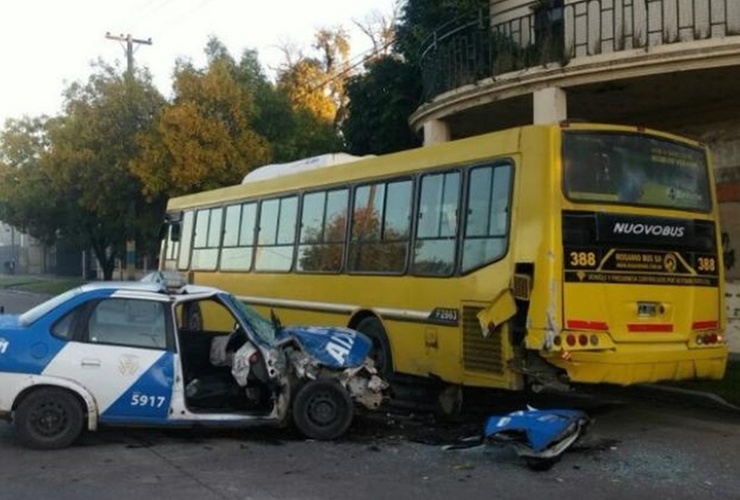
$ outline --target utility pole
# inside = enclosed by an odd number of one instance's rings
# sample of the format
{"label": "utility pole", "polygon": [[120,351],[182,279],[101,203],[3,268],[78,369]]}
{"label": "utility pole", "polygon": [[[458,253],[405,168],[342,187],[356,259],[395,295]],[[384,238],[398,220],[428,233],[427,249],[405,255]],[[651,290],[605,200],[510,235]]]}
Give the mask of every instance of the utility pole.
{"label": "utility pole", "polygon": [[134,60],[133,56],[134,52],[134,44],[139,44],[152,45],[152,39],[150,38],[145,40],[133,38],[131,34],[125,35],[112,35],[108,31],[105,36],[107,39],[126,43],[125,48],[127,60],[127,73],[129,77],[133,75],[134,65]]}
{"label": "utility pole", "polygon": [[[125,35],[112,35],[108,31],[105,36],[107,39],[120,42],[125,42],[125,48],[127,63],[126,81],[130,84],[133,80],[134,72],[134,44],[152,45],[151,37],[145,40],[133,38],[131,34]],[[126,248],[126,264],[128,279],[132,280],[135,278],[136,250],[136,232],[135,228],[136,216],[136,212],[135,201],[132,201],[129,212],[131,232],[127,241]]]}

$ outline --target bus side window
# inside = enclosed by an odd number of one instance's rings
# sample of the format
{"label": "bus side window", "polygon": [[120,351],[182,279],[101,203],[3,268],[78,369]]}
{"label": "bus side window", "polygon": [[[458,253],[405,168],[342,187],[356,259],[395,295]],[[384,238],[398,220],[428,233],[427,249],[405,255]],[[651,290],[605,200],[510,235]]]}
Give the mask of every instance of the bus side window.
{"label": "bus side window", "polygon": [[190,265],[190,259],[192,239],[194,216],[194,211],[188,211],[184,213],[181,236],[179,257],[178,262],[178,269],[183,270],[188,270]]}
{"label": "bus side window", "polygon": [[352,215],[351,238],[349,252],[348,271],[387,273],[401,273],[405,269],[410,237],[410,220],[413,183],[408,179],[360,186],[356,189],[355,200]]}
{"label": "bus side window", "polygon": [[504,255],[508,246],[509,200],[512,181],[512,168],[510,164],[501,164],[494,166],[478,167],[471,169],[469,179],[467,216],[463,246],[462,265],[462,272],[466,272],[499,259]]}
{"label": "bus side window", "polygon": [[422,275],[434,275],[443,276],[452,274],[454,269],[457,226],[457,218],[459,198],[459,172],[450,172],[446,173],[422,176],[419,202],[418,221],[412,266],[412,273]]}

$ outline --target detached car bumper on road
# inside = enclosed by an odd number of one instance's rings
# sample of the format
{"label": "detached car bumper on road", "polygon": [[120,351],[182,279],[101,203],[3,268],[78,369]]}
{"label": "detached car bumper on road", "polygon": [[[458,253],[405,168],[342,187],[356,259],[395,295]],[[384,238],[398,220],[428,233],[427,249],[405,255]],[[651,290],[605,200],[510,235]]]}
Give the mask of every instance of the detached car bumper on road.
{"label": "detached car bumper on road", "polygon": [[186,285],[173,290],[157,280],[146,282],[98,283],[75,288],[20,315],[0,315],[0,416],[13,421],[21,441],[32,448],[50,449],[71,445],[84,429],[95,430],[99,425],[216,426],[286,425],[292,422],[304,436],[315,439],[336,439],[350,427],[356,404],[373,410],[382,404],[387,383],[379,378],[369,356],[371,341],[360,333],[346,328],[282,327],[276,317],[269,321],[228,293],[214,288]]}

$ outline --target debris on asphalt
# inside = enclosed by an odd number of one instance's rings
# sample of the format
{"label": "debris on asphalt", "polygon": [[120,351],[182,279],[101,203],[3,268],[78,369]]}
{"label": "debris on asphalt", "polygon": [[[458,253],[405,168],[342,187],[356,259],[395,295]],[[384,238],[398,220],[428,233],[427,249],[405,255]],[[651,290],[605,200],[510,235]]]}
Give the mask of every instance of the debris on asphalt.
{"label": "debris on asphalt", "polygon": [[540,410],[530,407],[526,409],[509,413],[505,415],[491,416],[486,421],[482,435],[461,439],[458,443],[444,446],[446,450],[460,449],[493,444],[504,444],[512,446],[518,455],[523,458],[532,470],[548,470],[555,464],[562,454],[585,434],[591,420],[583,411],[578,410],[560,409]]}

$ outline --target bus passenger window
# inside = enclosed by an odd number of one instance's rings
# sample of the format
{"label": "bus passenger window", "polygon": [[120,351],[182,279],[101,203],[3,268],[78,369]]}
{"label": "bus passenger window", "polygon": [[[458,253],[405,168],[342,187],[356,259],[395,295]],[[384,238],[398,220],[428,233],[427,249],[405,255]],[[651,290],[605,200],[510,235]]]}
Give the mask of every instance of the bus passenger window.
{"label": "bus passenger window", "polygon": [[429,175],[422,177],[419,203],[418,220],[412,266],[412,273],[420,275],[433,275],[444,276],[452,274],[454,269],[459,195],[459,172]]}
{"label": "bus passenger window", "polygon": [[190,267],[191,247],[193,226],[194,212],[192,211],[186,211],[184,214],[183,219],[180,243],[180,249],[178,261],[178,269],[182,270],[186,270]]}
{"label": "bus passenger window", "polygon": [[462,264],[462,272],[466,272],[498,259],[504,255],[508,246],[509,200],[512,181],[512,165],[505,164],[492,167],[479,167],[471,170],[469,179],[467,217],[463,247]]}
{"label": "bus passenger window", "polygon": [[222,252],[220,265],[222,270],[241,270],[246,271],[251,269],[252,258],[253,254],[256,211],[256,203],[247,203],[239,205],[232,205],[227,208]]}
{"label": "bus passenger window", "polygon": [[208,270],[215,270],[218,259],[218,254],[221,240],[223,208],[215,208],[211,209],[199,210],[196,214],[195,230],[191,265],[193,269]]}
{"label": "bus passenger window", "polygon": [[295,233],[297,213],[297,196],[285,197],[287,198],[269,200],[262,202],[259,229],[258,245],[256,250],[255,269],[259,271],[287,271],[291,269],[295,239]]}
{"label": "bus passenger window", "polygon": [[404,271],[408,249],[412,191],[412,181],[406,180],[395,182],[362,186],[357,188],[353,213],[348,267],[350,271],[400,273]]}
{"label": "bus passenger window", "polygon": [[300,243],[296,265],[299,271],[325,272],[336,272],[341,269],[346,233],[348,194],[348,190],[343,189],[329,192],[310,193],[304,196],[299,239]]}

